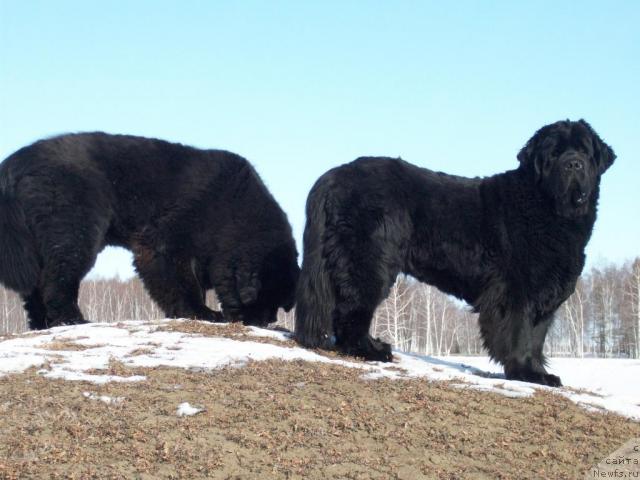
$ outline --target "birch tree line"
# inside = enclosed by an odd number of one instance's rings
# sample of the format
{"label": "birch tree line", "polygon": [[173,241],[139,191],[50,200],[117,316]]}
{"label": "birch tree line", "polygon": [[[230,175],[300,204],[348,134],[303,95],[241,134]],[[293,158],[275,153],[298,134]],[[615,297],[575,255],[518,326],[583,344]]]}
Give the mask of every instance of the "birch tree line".
{"label": "birch tree line", "polygon": [[[555,356],[640,358],[640,257],[623,265],[609,264],[593,268],[581,277],[574,293],[559,309],[545,346],[546,354]],[[387,299],[377,308],[372,325],[372,334],[389,342],[397,349],[420,354],[441,355],[455,354],[472,355],[485,354],[479,334],[476,315],[463,303],[443,294],[435,288],[418,282],[409,277],[400,276],[392,288]],[[134,277],[128,281],[96,279],[83,281],[80,289],[79,304],[87,319],[99,322],[111,322],[129,319],[147,320],[161,318],[163,313],[149,297],[139,279]],[[19,298],[16,294],[0,287],[0,334],[17,333],[26,330],[26,318]],[[292,330],[294,322],[294,312],[285,313],[282,309],[279,313],[279,325]],[[218,305],[214,293],[210,292],[207,299],[208,305],[217,309]]]}

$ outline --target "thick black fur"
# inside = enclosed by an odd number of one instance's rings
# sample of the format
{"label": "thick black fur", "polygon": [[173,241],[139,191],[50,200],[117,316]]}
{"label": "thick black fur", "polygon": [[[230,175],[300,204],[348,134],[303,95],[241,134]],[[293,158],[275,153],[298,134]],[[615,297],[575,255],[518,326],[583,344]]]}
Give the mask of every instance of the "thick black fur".
{"label": "thick black fur", "polygon": [[206,307],[204,301],[206,290],[215,288],[226,319],[260,326],[274,321],[278,307],[289,309],[293,306],[296,281],[299,273],[296,248],[286,216],[250,164],[240,156],[221,150],[201,150],[155,139],[99,133],[65,135],[37,142],[14,153],[0,165],[0,282],[21,294],[33,329],[85,322],[77,304],[79,283],[105,245],[121,246],[132,250],[136,268],[150,294],[169,317],[201,318],[214,321],[223,320],[222,314]]}
{"label": "thick black fur", "polygon": [[302,271],[298,285],[296,312],[296,339],[305,346],[331,348],[372,360],[391,361],[390,346],[368,335],[374,309],[385,297],[400,271],[467,301],[478,312],[482,338],[491,357],[503,364],[507,378],[558,386],[561,379],[546,372],[542,346],[557,307],[571,294],[584,265],[584,250],[594,226],[601,174],[614,162],[615,154],[584,120],[576,122],[562,121],[540,128],[519,153],[520,168],[483,179],[458,177],[418,167],[396,158],[361,158],[327,172],[316,182],[308,198]]}

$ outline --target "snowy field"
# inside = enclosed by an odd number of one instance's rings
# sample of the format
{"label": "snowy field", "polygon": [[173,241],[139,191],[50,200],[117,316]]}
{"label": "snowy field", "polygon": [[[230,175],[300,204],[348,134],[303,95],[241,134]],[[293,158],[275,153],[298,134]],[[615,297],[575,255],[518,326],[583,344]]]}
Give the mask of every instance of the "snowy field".
{"label": "snowy field", "polygon": [[[551,373],[561,377],[564,387],[557,391],[587,408],[609,410],[635,419],[640,421],[640,360],[625,359],[577,358],[551,358],[547,370]],[[453,365],[472,370],[476,369],[483,375],[487,374],[493,378],[504,378],[502,367],[492,361],[487,357],[471,357],[455,356],[453,357],[438,357],[438,360],[449,362]],[[532,385],[526,383],[518,382],[508,382],[513,384]]]}
{"label": "snowy field", "polygon": [[611,411],[640,421],[640,360],[602,359],[551,359],[549,371],[560,376],[566,387],[553,389],[523,382],[505,381],[501,368],[484,357],[428,357],[395,352],[396,362],[389,364],[374,362],[360,362],[327,357],[285,342],[289,340],[286,333],[251,327],[249,333],[254,336],[270,337],[276,343],[263,343],[238,339],[162,330],[172,321],[163,320],[155,322],[126,321],[115,324],[92,324],[54,328],[41,332],[32,332],[0,340],[0,375],[20,372],[32,367],[40,368],[38,373],[47,378],[99,383],[116,382],[144,382],[145,376],[128,376],[106,375],[97,371],[108,368],[109,362],[115,359],[130,367],[145,367],[166,366],[205,371],[231,365],[240,367],[249,360],[259,361],[273,358],[330,363],[360,369],[364,378],[379,378],[384,377],[396,379],[422,377],[433,380],[448,380],[456,387],[490,391],[516,398],[532,395],[536,389],[546,389],[567,397],[585,408],[596,411]]}

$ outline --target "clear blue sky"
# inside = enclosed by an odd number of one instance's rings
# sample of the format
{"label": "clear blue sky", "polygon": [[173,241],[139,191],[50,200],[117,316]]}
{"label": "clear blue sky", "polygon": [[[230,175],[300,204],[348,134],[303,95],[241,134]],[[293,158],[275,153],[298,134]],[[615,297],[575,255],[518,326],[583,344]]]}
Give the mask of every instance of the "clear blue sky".
{"label": "clear blue sky", "polygon": [[[565,2],[458,1],[454,2],[302,1],[57,1],[0,0],[0,159],[38,138],[64,132],[95,130],[157,137],[205,148],[226,148],[250,159],[289,216],[299,243],[304,225],[304,204],[311,185],[327,169],[366,154],[398,156],[421,166],[467,176],[484,176],[516,167],[516,153],[538,127],[557,120],[585,118],[615,150],[619,158],[603,178],[599,218],[587,253],[590,266],[605,260],[620,261],[640,255],[640,1]],[[129,271],[126,257],[114,253],[99,260],[97,274]]]}

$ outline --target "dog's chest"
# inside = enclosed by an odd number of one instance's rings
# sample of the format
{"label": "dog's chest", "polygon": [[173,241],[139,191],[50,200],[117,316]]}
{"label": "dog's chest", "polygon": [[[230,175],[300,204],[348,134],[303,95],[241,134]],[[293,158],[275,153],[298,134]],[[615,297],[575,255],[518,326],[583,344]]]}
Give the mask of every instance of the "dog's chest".
{"label": "dog's chest", "polygon": [[[540,314],[546,314],[554,311],[573,293],[576,283],[584,264],[584,256],[582,252],[572,251],[563,251],[556,255],[549,255],[544,262],[532,262],[529,266],[529,272],[526,276],[525,282],[526,286],[526,296]],[[554,261],[548,261],[551,257]]]}
{"label": "dog's chest", "polygon": [[559,307],[574,291],[576,282],[583,269],[585,257],[583,251],[589,236],[578,235],[576,231],[568,231],[561,225],[552,225],[548,223],[542,228],[535,228],[537,225],[530,225],[528,231],[512,237],[509,267],[511,280],[510,284],[521,291],[514,293],[534,304],[537,311],[542,314],[550,313]]}

